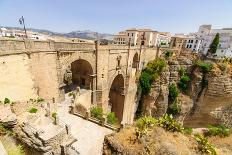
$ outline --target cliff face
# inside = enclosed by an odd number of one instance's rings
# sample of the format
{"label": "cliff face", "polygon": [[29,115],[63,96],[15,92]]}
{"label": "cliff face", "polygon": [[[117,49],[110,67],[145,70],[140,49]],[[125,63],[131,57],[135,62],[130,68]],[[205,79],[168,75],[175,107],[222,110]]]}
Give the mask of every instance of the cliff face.
{"label": "cliff face", "polygon": [[210,73],[206,75],[206,79],[208,83],[207,87],[203,88],[200,82],[202,79],[202,73],[199,72],[199,70],[195,70],[192,75],[193,80],[191,84],[191,95],[194,102],[194,107],[191,111],[191,112],[185,120],[185,124],[189,126],[197,127],[201,127],[206,125],[209,124],[224,124],[228,126],[232,125],[231,117],[232,97],[232,81],[230,72],[222,71],[214,64],[214,68]]}
{"label": "cliff face", "polygon": [[[143,114],[158,117],[166,113],[169,103],[168,98],[169,92],[168,88],[171,83],[175,83],[177,84],[180,79],[179,70],[181,68],[185,69],[191,80],[191,82],[188,87],[188,90],[184,93],[180,93],[177,99],[180,105],[181,113],[175,117],[181,122],[185,124],[184,125],[192,127],[203,127],[209,124],[224,124],[228,126],[232,126],[231,116],[232,110],[232,79],[231,74],[230,67],[224,65],[220,62],[214,62],[208,59],[207,61],[213,64],[213,69],[208,73],[203,73],[199,67],[194,66],[194,61],[200,58],[195,55],[187,51],[182,51],[179,55],[175,55],[167,60],[168,66],[165,71],[161,75],[158,80],[155,80],[152,84],[152,88],[149,94],[142,97],[143,109],[142,107]],[[204,81],[207,81],[207,84],[204,84]]]}

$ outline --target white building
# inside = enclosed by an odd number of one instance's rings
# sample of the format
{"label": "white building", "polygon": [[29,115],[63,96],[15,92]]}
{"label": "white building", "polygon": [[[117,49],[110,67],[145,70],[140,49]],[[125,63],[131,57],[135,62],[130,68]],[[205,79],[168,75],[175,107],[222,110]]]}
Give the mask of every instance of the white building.
{"label": "white building", "polygon": [[[5,37],[20,38],[26,38],[26,36],[25,31],[21,30],[8,29],[4,28],[0,28],[0,37]],[[47,38],[47,36],[42,34],[36,33],[38,32],[27,31],[27,33],[28,39],[41,40],[46,40]]]}
{"label": "white building", "polygon": [[130,45],[133,46],[139,46],[141,45],[151,47],[165,45],[163,46],[168,46],[171,39],[171,37],[170,33],[166,32],[159,32],[149,29],[137,29],[133,28],[122,32],[118,32],[120,33],[114,36],[114,44],[123,45],[128,45],[130,41]]}
{"label": "white building", "polygon": [[187,36],[185,48],[191,49],[191,50],[195,52],[199,52],[201,47],[202,42],[201,38],[194,36]]}
{"label": "white building", "polygon": [[232,57],[232,28],[213,29],[210,28],[213,26],[209,25],[202,25],[201,27],[200,25],[198,32],[196,33],[197,37],[200,37],[202,41],[201,48],[200,50],[204,53],[202,54],[206,54],[209,49],[210,46],[217,33],[219,33],[219,44],[216,54],[215,52],[215,56],[220,58],[223,57]]}

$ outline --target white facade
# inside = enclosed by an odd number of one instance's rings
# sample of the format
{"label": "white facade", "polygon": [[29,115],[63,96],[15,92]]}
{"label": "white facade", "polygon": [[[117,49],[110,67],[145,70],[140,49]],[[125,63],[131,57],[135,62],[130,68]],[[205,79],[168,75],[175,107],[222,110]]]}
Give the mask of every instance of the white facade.
{"label": "white facade", "polygon": [[215,52],[215,56],[219,58],[226,57],[232,57],[232,28],[213,29],[211,29],[211,25],[202,25],[201,27],[200,25],[198,32],[195,34],[202,39],[202,42],[200,50],[204,53],[202,54],[206,54],[209,49],[210,46],[217,33],[219,33],[219,44],[216,54]]}
{"label": "white facade", "polygon": [[191,50],[195,52],[199,52],[201,47],[202,40],[201,39],[194,36],[191,36],[186,39],[186,43],[185,48],[191,49]]}
{"label": "white facade", "polygon": [[132,28],[134,29],[129,29],[123,32],[119,32],[119,34],[115,35],[114,38],[114,44],[123,45],[121,44],[126,45],[130,42],[131,46],[139,46],[141,45],[151,47],[160,46],[161,44],[167,46],[168,46],[171,39],[171,37],[170,33],[164,32],[159,32],[149,29],[138,29]]}

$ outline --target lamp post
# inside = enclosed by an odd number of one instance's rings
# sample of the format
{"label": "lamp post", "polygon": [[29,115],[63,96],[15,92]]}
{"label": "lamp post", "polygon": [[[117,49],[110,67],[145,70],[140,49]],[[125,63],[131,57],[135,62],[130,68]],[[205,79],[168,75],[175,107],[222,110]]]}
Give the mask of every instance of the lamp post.
{"label": "lamp post", "polygon": [[19,20],[20,25],[23,25],[26,38],[28,38],[26,30],[24,17],[22,16]]}

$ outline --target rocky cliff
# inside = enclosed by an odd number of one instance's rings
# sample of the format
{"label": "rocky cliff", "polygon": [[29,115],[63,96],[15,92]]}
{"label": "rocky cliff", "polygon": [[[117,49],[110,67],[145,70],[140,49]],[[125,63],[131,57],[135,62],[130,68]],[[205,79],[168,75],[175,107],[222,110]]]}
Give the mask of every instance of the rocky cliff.
{"label": "rocky cliff", "polygon": [[[185,70],[186,74],[190,78],[190,82],[187,86],[187,90],[184,92],[179,89],[180,94],[177,98],[178,104],[181,110],[175,117],[186,126],[195,127],[203,127],[209,124],[224,124],[228,126],[232,126],[231,115],[230,115],[232,107],[232,86],[231,67],[230,63],[224,62],[220,62],[217,60],[201,60],[202,64],[196,65],[197,60],[202,58],[189,51],[183,50],[178,54],[174,55],[169,58],[166,58],[168,65],[165,70],[158,79],[153,81],[151,90],[149,94],[145,95],[141,98],[142,107],[142,111],[144,115],[148,115],[158,117],[166,113],[169,106],[170,106],[169,91],[169,86],[173,83],[178,86],[178,84],[182,75],[180,75],[180,69]],[[205,70],[204,65],[208,65],[208,64],[212,65],[212,69],[209,71]]]}

